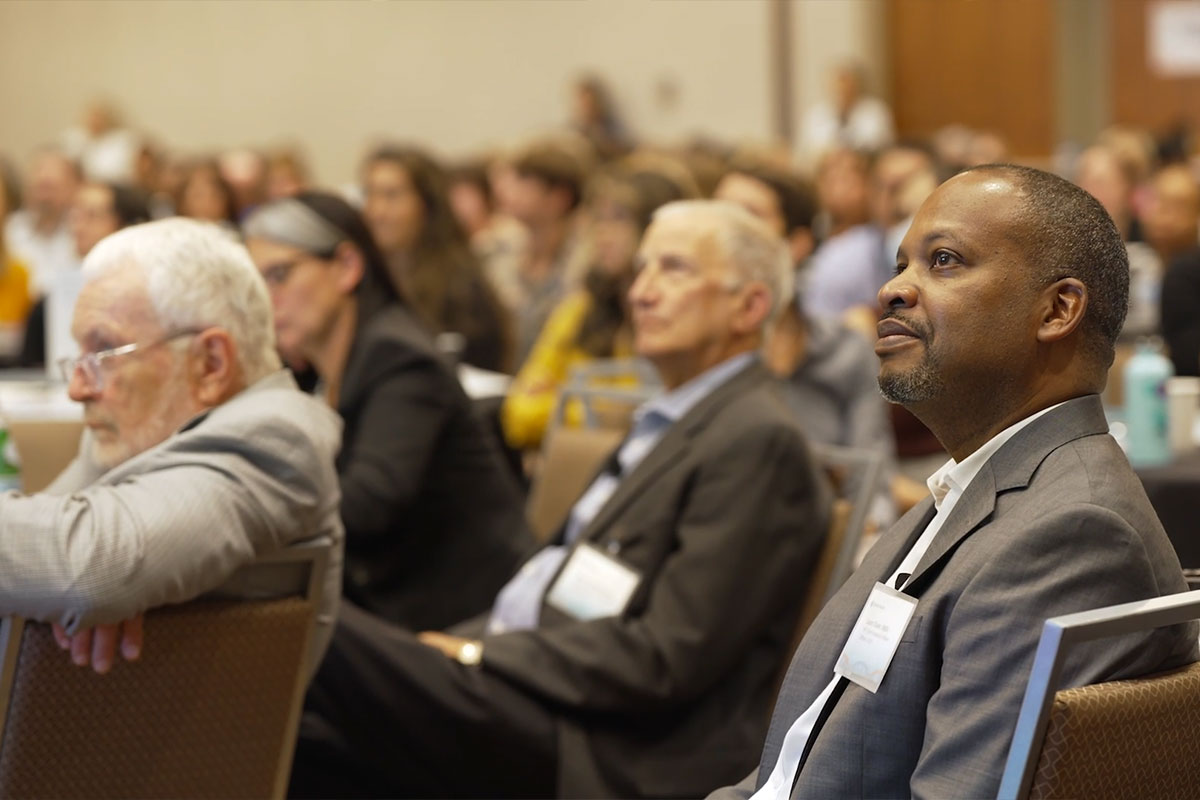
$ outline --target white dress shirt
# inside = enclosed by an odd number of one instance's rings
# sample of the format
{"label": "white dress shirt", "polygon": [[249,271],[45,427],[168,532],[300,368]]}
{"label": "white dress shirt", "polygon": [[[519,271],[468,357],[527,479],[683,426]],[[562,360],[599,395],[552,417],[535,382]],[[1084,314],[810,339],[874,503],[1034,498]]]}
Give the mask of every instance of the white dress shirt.
{"label": "white dress shirt", "polygon": [[[936,513],[900,564],[888,579],[887,584],[897,589],[902,589],[966,489],[985,464],[1007,441],[1040,416],[1058,407],[1061,403],[1042,410],[1004,429],[960,463],[950,460],[929,477],[927,484],[933,497]],[[779,756],[770,775],[750,800],[787,800],[801,765],[801,759],[814,727],[841,678],[834,673],[830,682],[807,709],[794,722],[785,736]]]}

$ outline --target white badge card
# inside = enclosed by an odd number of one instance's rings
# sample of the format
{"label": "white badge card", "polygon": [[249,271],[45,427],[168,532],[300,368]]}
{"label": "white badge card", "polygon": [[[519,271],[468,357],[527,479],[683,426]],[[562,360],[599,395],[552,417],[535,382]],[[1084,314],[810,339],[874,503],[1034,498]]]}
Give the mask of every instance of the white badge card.
{"label": "white badge card", "polygon": [[834,672],[872,692],[877,692],[917,604],[917,599],[877,582],[868,599],[835,665]]}
{"label": "white badge card", "polygon": [[583,621],[619,615],[624,610],[640,580],[640,573],[586,543],[575,549],[547,595],[546,602],[563,612]]}

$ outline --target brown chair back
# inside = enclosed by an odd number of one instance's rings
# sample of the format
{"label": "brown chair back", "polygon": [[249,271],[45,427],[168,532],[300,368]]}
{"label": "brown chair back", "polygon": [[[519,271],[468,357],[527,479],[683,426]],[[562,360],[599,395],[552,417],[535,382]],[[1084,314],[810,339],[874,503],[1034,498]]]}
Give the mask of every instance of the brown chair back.
{"label": "brown chair back", "polygon": [[605,460],[621,442],[625,432],[619,428],[575,428],[560,426],[552,430],[543,444],[542,459],[528,499],[527,516],[535,536],[539,542],[547,540],[563,523],[572,506],[585,490]]}
{"label": "brown chair back", "polygon": [[308,661],[320,580],[312,578],[308,595],[255,601],[202,599],[148,611],[145,620],[145,646],[138,662],[116,664],[106,676],[72,665],[68,654],[58,648],[48,625],[10,617],[0,622],[0,645],[3,651],[0,691],[3,737],[0,741],[0,798],[282,798],[286,791],[302,699],[309,673]]}
{"label": "brown chair back", "polygon": [[1142,678],[1090,685],[1056,692],[1048,726],[1029,797],[1035,800],[1050,798],[1117,798],[1150,797],[1163,800],[1195,798],[1200,787],[1196,772],[1200,756],[1200,663]]}

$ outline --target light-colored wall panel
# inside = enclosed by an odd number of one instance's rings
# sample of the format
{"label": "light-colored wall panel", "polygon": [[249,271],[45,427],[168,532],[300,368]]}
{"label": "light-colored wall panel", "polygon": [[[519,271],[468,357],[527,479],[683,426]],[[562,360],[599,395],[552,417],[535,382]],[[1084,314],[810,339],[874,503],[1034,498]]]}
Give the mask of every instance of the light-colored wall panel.
{"label": "light-colored wall panel", "polygon": [[[768,139],[771,129],[767,40],[768,10],[765,0],[706,0],[694,2],[631,0],[457,0],[453,2],[188,2],[36,2],[3,0],[0,9],[0,150],[18,157],[72,123],[88,100],[101,92],[115,98],[130,120],[178,149],[193,151],[296,139],[307,145],[319,178],[331,183],[349,180],[367,141],[382,134],[423,142],[450,156],[504,142],[563,123],[567,115],[569,81],[581,70],[595,70],[610,80],[631,127],[647,138],[673,140],[698,131],[725,138]],[[663,103],[664,87],[676,87],[674,103]]]}

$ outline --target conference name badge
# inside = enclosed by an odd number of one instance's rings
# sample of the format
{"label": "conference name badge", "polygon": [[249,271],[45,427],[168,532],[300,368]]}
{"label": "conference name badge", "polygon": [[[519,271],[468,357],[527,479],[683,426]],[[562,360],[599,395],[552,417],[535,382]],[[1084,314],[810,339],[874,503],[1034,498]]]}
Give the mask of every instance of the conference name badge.
{"label": "conference name badge", "polygon": [[834,672],[874,693],[878,690],[917,604],[917,599],[877,582],[855,624],[844,648],[835,665]]}
{"label": "conference name badge", "polygon": [[604,553],[586,542],[575,548],[546,597],[548,604],[573,617],[583,621],[616,616],[624,610],[640,580],[638,572]]}

